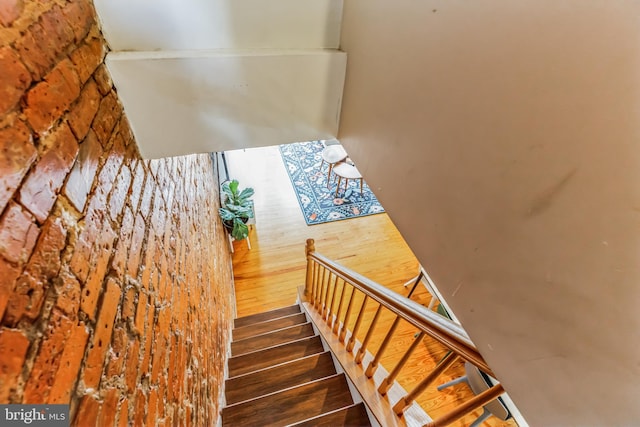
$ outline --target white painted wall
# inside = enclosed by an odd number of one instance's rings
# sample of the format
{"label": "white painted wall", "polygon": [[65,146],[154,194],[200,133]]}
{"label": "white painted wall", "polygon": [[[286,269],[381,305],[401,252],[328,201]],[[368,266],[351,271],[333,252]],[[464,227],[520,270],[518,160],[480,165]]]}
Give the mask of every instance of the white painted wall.
{"label": "white painted wall", "polygon": [[111,53],[106,60],[133,129],[142,155],[151,158],[279,144],[312,139],[329,139],[337,133],[346,60],[344,52],[319,50],[303,51],[290,51],[212,52],[167,53]]}
{"label": "white painted wall", "polygon": [[114,51],[129,50],[145,51],[164,50],[281,48],[285,49],[308,48],[338,48],[341,22],[342,0],[140,0],[95,0],[95,5],[102,23],[103,31],[110,46]]}
{"label": "white painted wall", "polygon": [[530,424],[534,426],[634,426],[640,419],[640,198],[640,3],[627,1],[487,0],[476,1],[352,0],[345,2],[341,45],[349,57],[339,137],[374,191]]}

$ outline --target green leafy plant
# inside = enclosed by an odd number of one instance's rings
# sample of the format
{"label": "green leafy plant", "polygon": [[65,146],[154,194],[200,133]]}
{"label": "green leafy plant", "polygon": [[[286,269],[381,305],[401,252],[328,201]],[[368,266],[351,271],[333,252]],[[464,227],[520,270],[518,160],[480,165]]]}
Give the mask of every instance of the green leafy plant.
{"label": "green leafy plant", "polygon": [[240,191],[239,188],[239,183],[236,179],[229,182],[222,184],[222,191],[224,195],[223,207],[219,208],[219,214],[225,226],[231,230],[231,234],[235,240],[240,240],[244,239],[248,236],[249,230],[246,222],[253,217],[253,203],[250,198],[255,194],[253,188],[246,188]]}

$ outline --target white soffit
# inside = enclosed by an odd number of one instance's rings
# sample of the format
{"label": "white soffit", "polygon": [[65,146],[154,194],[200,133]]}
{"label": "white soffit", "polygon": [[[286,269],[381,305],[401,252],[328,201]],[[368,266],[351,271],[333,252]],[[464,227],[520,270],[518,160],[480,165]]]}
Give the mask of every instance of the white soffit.
{"label": "white soffit", "polygon": [[147,158],[153,158],[278,144],[313,139],[329,139],[337,134],[346,65],[346,54],[337,50],[317,50],[251,51],[133,52],[109,53],[106,62],[133,128],[142,155]]}

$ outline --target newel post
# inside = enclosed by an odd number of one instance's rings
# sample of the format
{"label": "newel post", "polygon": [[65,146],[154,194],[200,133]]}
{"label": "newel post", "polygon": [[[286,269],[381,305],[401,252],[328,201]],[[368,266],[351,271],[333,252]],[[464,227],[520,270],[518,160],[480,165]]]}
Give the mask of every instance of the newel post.
{"label": "newel post", "polygon": [[315,251],[315,243],[314,239],[306,239],[305,253],[307,261],[306,279],[305,286],[305,295],[310,295],[312,291],[312,283],[313,279],[312,276],[312,263],[310,258],[310,254]]}

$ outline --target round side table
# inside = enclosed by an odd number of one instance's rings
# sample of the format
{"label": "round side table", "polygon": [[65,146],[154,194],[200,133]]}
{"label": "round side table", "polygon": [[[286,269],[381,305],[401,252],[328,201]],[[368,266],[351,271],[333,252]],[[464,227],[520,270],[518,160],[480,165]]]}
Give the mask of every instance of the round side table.
{"label": "round side table", "polygon": [[327,177],[327,187],[329,187],[329,183],[331,175],[332,170],[335,164],[344,160],[347,158],[347,153],[341,145],[330,145],[325,148],[322,152],[322,162],[319,169],[322,169],[324,162],[327,162],[329,166]]}
{"label": "round side table", "polygon": [[363,195],[363,178],[362,176],[356,167],[350,164],[342,162],[334,166],[333,171],[339,177],[338,183],[335,194],[337,195],[340,188],[341,182],[344,177],[345,181],[345,185],[344,190],[346,191],[348,184],[349,179],[356,179],[360,181],[360,190]]}

